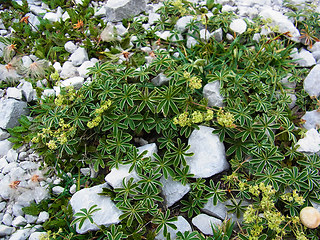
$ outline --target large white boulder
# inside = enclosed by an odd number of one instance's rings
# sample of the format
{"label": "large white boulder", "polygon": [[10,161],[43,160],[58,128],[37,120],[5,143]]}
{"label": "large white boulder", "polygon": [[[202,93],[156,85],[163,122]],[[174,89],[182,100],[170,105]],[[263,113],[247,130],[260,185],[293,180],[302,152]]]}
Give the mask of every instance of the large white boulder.
{"label": "large white boulder", "polygon": [[11,128],[15,127],[15,126],[19,125],[18,119],[23,115],[28,115],[29,111],[27,107],[27,103],[22,101],[20,101],[13,99],[1,99],[0,102],[0,117],[1,115],[0,122],[0,128],[4,129]]}
{"label": "large white boulder", "polygon": [[162,189],[162,193],[164,196],[166,203],[166,204],[168,207],[172,206],[175,202],[179,201],[182,197],[190,191],[190,185],[188,184],[184,185],[181,183],[177,181],[172,180],[172,179],[169,175],[168,179],[166,179],[163,177],[160,178],[160,182],[161,182],[163,186]]}
{"label": "large white boulder", "polygon": [[192,219],[192,223],[203,233],[207,235],[213,235],[213,232],[211,226],[219,226],[223,223],[222,222],[221,220],[211,216],[204,214],[200,214],[198,215]]}
{"label": "large white boulder", "polygon": [[299,53],[296,48],[292,50],[292,52],[291,56],[294,61],[300,66],[305,67],[310,67],[316,64],[316,61],[311,52],[308,51],[302,48]]}
{"label": "large white boulder", "polygon": [[284,33],[289,32],[292,36],[290,39],[297,42],[300,42],[299,36],[300,38],[300,33],[299,31],[289,19],[288,17],[282,14],[282,13],[268,8],[268,9],[263,10],[259,15],[264,19],[271,19],[272,22],[270,24],[271,27],[275,27],[278,28],[280,33]]}
{"label": "large white boulder", "polygon": [[78,49],[73,52],[69,59],[69,61],[71,61],[74,66],[79,66],[86,61],[88,61],[89,60],[87,52],[84,48],[80,47]]}
{"label": "large white boulder", "polygon": [[316,129],[312,128],[306,132],[304,137],[298,140],[297,145],[299,145],[299,148],[296,150],[299,152],[315,153],[320,151],[320,135],[317,131]]}
{"label": "large white boulder", "polygon": [[146,11],[146,4],[147,4],[146,0],[109,0],[105,5],[106,13],[105,21],[116,22],[117,22],[122,20],[139,14],[144,11]]}
{"label": "large white boulder", "polygon": [[211,133],[214,129],[209,127],[203,126],[199,126],[200,130],[194,130],[191,134],[188,143],[190,146],[189,152],[193,152],[195,154],[193,156],[185,158],[187,163],[190,167],[190,173],[194,175],[195,178],[207,178],[226,170],[230,167],[226,159],[225,148],[222,142],[220,142],[218,135]]}
{"label": "large white boulder", "polygon": [[66,61],[63,65],[60,73],[60,77],[63,79],[65,79],[77,76],[78,72],[77,73],[77,68],[74,66],[73,65],[71,61]]}
{"label": "large white boulder", "polygon": [[[176,222],[173,222],[177,228],[175,231],[173,228],[169,227],[167,229],[170,234],[170,239],[176,239],[176,235],[179,231],[182,233],[186,232],[187,231],[192,231],[191,227],[187,220],[183,217],[182,216],[178,216]],[[162,228],[155,238],[157,240],[166,240],[166,238],[163,233],[163,229]]]}
{"label": "large white boulder", "polygon": [[222,107],[224,98],[223,97],[220,93],[220,81],[213,81],[215,82],[211,82],[205,85],[203,89],[203,95],[208,101],[208,106],[212,107],[214,106],[218,107]]}
{"label": "large white boulder", "polygon": [[318,129],[320,128],[320,112],[316,111],[318,110],[314,110],[312,111],[307,111],[303,117],[301,119],[305,121],[305,124],[304,122],[303,127],[309,130],[313,128]]}
{"label": "large white boulder", "polygon": [[84,82],[84,78],[82,77],[71,77],[73,78],[69,78],[63,81],[61,81],[61,87],[66,87],[71,86],[75,88],[76,89],[80,89]]}
{"label": "large white boulder", "polygon": [[[79,212],[81,208],[86,208],[87,210],[94,205],[97,205],[97,208],[100,208],[100,210],[93,213],[92,218],[97,225],[101,225],[108,226],[112,224],[116,224],[120,222],[119,218],[122,213],[116,206],[108,196],[97,195],[100,193],[109,185],[105,184],[98,185],[90,188],[86,188],[79,191],[74,194],[70,200],[70,203],[74,212],[75,213]],[[90,230],[100,230],[95,224],[91,224],[88,218],[84,223],[81,229],[79,229],[79,223],[76,224],[76,229],[77,233],[82,234]]]}
{"label": "large white boulder", "polygon": [[234,32],[238,34],[241,34],[245,32],[247,28],[247,26],[246,22],[242,19],[235,19],[231,22],[230,27],[230,29]]}
{"label": "large white boulder", "polygon": [[318,97],[320,94],[320,64],[316,64],[318,65],[314,66],[305,79],[303,85],[304,85],[304,89],[309,95],[310,96],[314,96]]}
{"label": "large white boulder", "polygon": [[[131,172],[129,172],[131,165],[119,165],[119,167],[117,168],[112,168],[110,172],[106,175],[105,180],[108,184],[114,188],[119,188],[123,187],[122,182],[124,178],[126,182],[131,178],[133,178],[135,183],[136,182],[140,180],[140,178],[134,168]],[[155,143],[151,143],[153,144],[147,144],[138,148],[137,148],[139,153],[141,153],[146,150],[147,150],[147,154],[143,156],[146,157],[151,157],[152,160],[153,158],[153,153],[157,153],[157,147]]]}

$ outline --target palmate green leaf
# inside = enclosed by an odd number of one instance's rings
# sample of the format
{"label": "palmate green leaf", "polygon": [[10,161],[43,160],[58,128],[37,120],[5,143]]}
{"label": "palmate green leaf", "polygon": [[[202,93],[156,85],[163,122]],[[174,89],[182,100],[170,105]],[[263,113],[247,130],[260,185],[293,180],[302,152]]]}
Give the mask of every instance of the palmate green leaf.
{"label": "palmate green leaf", "polygon": [[294,166],[293,168],[287,168],[287,167],[283,169],[284,175],[283,174],[283,179],[285,179],[286,183],[286,185],[292,187],[290,188],[297,189],[299,192],[303,187],[304,189],[308,188],[308,186],[305,182],[307,176],[307,172],[305,171],[299,173],[299,172],[298,168]]}
{"label": "palmate green leaf", "polygon": [[107,145],[106,146],[108,152],[115,152],[117,155],[121,153],[119,152],[125,153],[131,146],[130,142],[132,138],[132,136],[128,133],[124,133],[126,132],[119,131],[116,136],[112,135],[109,135],[107,140],[106,141]]}
{"label": "palmate green leaf", "polygon": [[187,164],[185,158],[185,157],[189,157],[194,155],[194,153],[188,152],[187,152],[190,148],[189,144],[185,147],[186,144],[182,142],[180,138],[179,138],[177,139],[177,143],[171,146],[169,146],[170,148],[169,152],[166,152],[165,157],[173,160],[173,165],[176,167],[180,165],[181,164],[184,166],[188,165]]}
{"label": "palmate green leaf", "polygon": [[163,229],[163,233],[165,237],[166,236],[168,232],[168,227],[172,228],[172,229],[176,230],[177,228],[174,223],[175,222],[177,221],[177,217],[170,217],[170,211],[168,208],[164,214],[160,209],[157,213],[157,214],[153,220],[152,221],[153,223],[158,225],[155,231],[156,234],[160,232],[161,229]]}
{"label": "palmate green leaf", "polygon": [[270,183],[277,192],[279,189],[279,185],[282,184],[286,184],[286,180],[283,177],[284,173],[276,168],[274,166],[273,168],[269,167],[265,167],[264,171],[255,173],[255,176],[257,176],[257,183],[263,183],[268,186]]}
{"label": "palmate green leaf", "polygon": [[178,167],[175,168],[176,173],[178,173],[174,176],[173,180],[178,181],[179,181],[184,185],[185,185],[189,182],[188,178],[191,178],[195,175],[190,173],[189,172],[189,168],[190,168],[187,164],[185,167],[181,169]]}
{"label": "palmate green leaf", "polygon": [[208,187],[207,185],[205,189],[208,193],[206,197],[207,199],[212,198],[213,200],[213,204],[216,205],[217,205],[218,201],[222,202],[226,201],[225,200],[226,191],[222,189],[220,189],[221,182],[217,182],[216,185],[212,179],[211,179]]}
{"label": "palmate green leaf", "polygon": [[169,175],[172,177],[175,175],[173,168],[171,167],[172,163],[172,159],[170,158],[171,157],[167,158],[164,156],[165,157],[161,157],[156,153],[153,154],[154,159],[155,160],[151,162],[151,166],[153,166],[155,170],[156,174],[158,172],[162,173],[165,179],[168,179]]}
{"label": "palmate green leaf", "polygon": [[161,110],[163,112],[164,116],[168,115],[170,110],[172,110],[174,114],[179,114],[179,109],[177,105],[183,101],[183,97],[182,99],[180,95],[179,97],[180,92],[182,89],[181,87],[169,86],[165,86],[161,88],[156,88],[156,92],[159,94],[152,98],[152,101],[157,103],[157,110],[158,114]]}
{"label": "palmate green leaf", "polygon": [[139,224],[143,224],[143,220],[142,216],[148,212],[148,211],[149,210],[140,203],[136,203],[132,204],[131,203],[130,201],[124,201],[121,206],[117,204],[117,207],[124,213],[118,218],[121,220],[126,220],[127,224],[125,224],[129,227],[131,226],[133,221],[136,220]]}

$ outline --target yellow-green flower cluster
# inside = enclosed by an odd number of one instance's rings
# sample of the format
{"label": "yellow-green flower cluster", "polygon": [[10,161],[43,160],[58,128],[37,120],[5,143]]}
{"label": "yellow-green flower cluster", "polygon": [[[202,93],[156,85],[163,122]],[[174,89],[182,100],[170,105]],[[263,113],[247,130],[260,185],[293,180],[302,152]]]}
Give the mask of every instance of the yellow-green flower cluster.
{"label": "yellow-green flower cluster", "polygon": [[186,72],[185,71],[183,76],[187,79],[188,86],[192,89],[200,89],[202,86],[202,80],[199,78],[195,76],[191,77],[190,73]]}
{"label": "yellow-green flower cluster", "polygon": [[112,102],[111,100],[108,100],[104,102],[101,106],[101,107],[95,110],[95,115],[96,115],[94,119],[93,120],[88,122],[87,125],[89,128],[93,128],[97,126],[98,126],[102,119],[102,117],[101,117],[104,112],[111,106]]}
{"label": "yellow-green flower cluster", "polygon": [[48,138],[50,140],[45,144],[47,145],[49,149],[54,150],[58,148],[58,144],[61,145],[66,144],[68,141],[68,137],[73,135],[74,133],[75,128],[73,125],[71,128],[70,124],[66,124],[63,119],[59,119],[59,126],[57,129],[43,128],[42,128],[41,132],[38,133],[36,137],[33,137],[32,142],[35,143],[39,143],[42,138],[46,142]]}
{"label": "yellow-green flower cluster", "polygon": [[281,196],[282,199],[289,202],[293,202],[294,201],[300,205],[303,205],[304,201],[305,201],[303,197],[298,194],[296,190],[295,190],[291,193],[287,193]]}
{"label": "yellow-green flower cluster", "polygon": [[282,229],[280,226],[281,223],[285,221],[285,217],[279,212],[273,211],[265,211],[264,214],[264,216],[267,221],[268,227],[273,230],[277,232],[278,234],[281,233]]}
{"label": "yellow-green flower cluster", "polygon": [[235,118],[234,120],[234,115],[229,112],[224,112],[224,109],[223,111],[221,107],[217,114],[217,120],[220,125],[223,126],[230,128],[233,128],[237,126],[234,124]]}
{"label": "yellow-green flower cluster", "polygon": [[209,109],[208,109],[206,113],[203,113],[199,111],[195,111],[191,114],[190,114],[187,112],[185,112],[181,114],[173,119],[173,123],[176,125],[180,125],[182,127],[186,126],[190,126],[194,123],[196,124],[200,123],[204,121],[209,121],[213,119],[213,111]]}
{"label": "yellow-green flower cluster", "polygon": [[68,87],[67,91],[68,92],[64,94],[60,94],[56,97],[55,102],[55,104],[58,106],[62,106],[67,103],[71,102],[75,100],[77,95],[76,96],[76,92],[73,87]]}
{"label": "yellow-green flower cluster", "polygon": [[50,78],[55,81],[58,81],[60,78],[58,71],[56,71],[50,75]]}
{"label": "yellow-green flower cluster", "polygon": [[187,9],[184,5],[183,7],[183,3],[182,0],[174,0],[176,1],[172,1],[172,5],[182,14],[180,15],[185,15],[187,13]]}

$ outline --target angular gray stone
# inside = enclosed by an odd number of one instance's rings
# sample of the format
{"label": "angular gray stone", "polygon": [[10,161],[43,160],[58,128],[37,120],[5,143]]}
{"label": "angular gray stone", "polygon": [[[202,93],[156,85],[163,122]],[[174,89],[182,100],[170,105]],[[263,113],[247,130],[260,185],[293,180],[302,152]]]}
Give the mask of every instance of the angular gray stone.
{"label": "angular gray stone", "polygon": [[[173,223],[177,228],[175,231],[173,228],[169,227],[167,229],[170,234],[170,239],[176,239],[176,234],[179,232],[183,233],[182,234],[187,231],[192,231],[191,227],[187,220],[183,217],[182,216],[178,216],[176,222],[173,222]],[[166,240],[165,236],[163,234],[163,230],[162,228],[155,238],[157,240]]]}
{"label": "angular gray stone", "polygon": [[95,66],[94,65],[94,63],[90,61],[87,61],[83,62],[81,66],[77,69],[79,73],[80,77],[87,78],[88,76],[88,72],[89,72],[88,68],[91,67]]}
{"label": "angular gray stone", "polygon": [[179,201],[182,197],[190,191],[190,185],[188,184],[184,185],[181,183],[177,181],[173,181],[171,177],[172,176],[168,176],[168,180],[163,177],[160,178],[160,182],[161,182],[163,186],[162,189],[162,194],[164,195],[166,204],[168,207],[172,206],[175,202]]}
{"label": "angular gray stone", "polygon": [[[122,185],[122,179],[123,181],[124,177],[127,182],[130,178],[134,178],[134,182],[141,180],[134,168],[129,174],[129,172],[131,165],[119,165],[119,168],[112,168],[110,172],[106,175],[105,180],[108,184],[114,188],[120,188],[124,185]],[[152,160],[153,158],[153,153],[157,153],[157,147],[155,143],[151,143],[153,144],[147,144],[138,148],[137,148],[139,153],[141,153],[146,150],[148,151],[146,155],[144,155],[145,159],[147,157],[151,157]]]}
{"label": "angular gray stone", "polygon": [[10,134],[6,131],[0,128],[0,141],[4,140],[10,137]]}
{"label": "angular gray stone", "polygon": [[223,33],[222,28],[220,28],[216,30],[212,33],[211,32],[211,37],[214,37],[216,41],[221,42],[223,38]]}
{"label": "angular gray stone", "polygon": [[70,53],[74,53],[77,49],[77,46],[71,41],[69,41],[65,43],[64,47],[66,51]]}
{"label": "angular gray stone", "polygon": [[71,86],[75,88],[76,89],[80,89],[84,82],[84,78],[82,77],[72,77],[60,82],[61,83],[61,87],[66,87]]}
{"label": "angular gray stone", "polygon": [[[92,218],[94,222],[98,225],[103,225],[108,226],[112,224],[116,224],[120,222],[119,218],[122,213],[111,200],[110,197],[98,195],[98,193],[101,193],[103,188],[105,188],[109,185],[105,184],[98,185],[90,188],[86,188],[79,191],[74,194],[70,200],[70,203],[74,212],[75,213],[80,211],[80,209],[84,208],[88,209],[94,205],[97,205],[97,208],[102,208],[98,211],[92,214]],[[86,220],[83,225],[81,229],[79,229],[79,224],[76,225],[76,230],[80,235],[90,230],[96,230],[100,229],[94,224],[90,224],[89,220]]]}
{"label": "angular gray stone", "polygon": [[26,219],[22,216],[19,216],[15,218],[12,222],[12,226],[16,227],[20,226],[24,225],[23,226],[27,224],[27,223]]}
{"label": "angular gray stone", "polygon": [[20,89],[13,87],[9,87],[8,89],[7,87],[6,93],[8,98],[12,98],[18,100],[22,100],[22,91]]}
{"label": "angular gray stone", "polygon": [[24,240],[28,238],[30,234],[30,229],[26,228],[27,229],[20,229],[13,233],[9,239],[10,240]]}
{"label": "angular gray stone", "polygon": [[22,80],[24,81],[20,81],[21,83],[16,87],[19,89],[21,89],[23,95],[27,102],[30,102],[36,100],[37,98],[36,90],[35,90],[30,82],[26,81]]}
{"label": "angular gray stone", "polygon": [[106,16],[104,20],[112,22],[117,22],[130,17],[135,16],[146,10],[146,0],[109,0],[105,5],[106,12]]}
{"label": "angular gray stone", "polygon": [[1,115],[0,122],[0,128],[4,129],[11,128],[12,128],[19,125],[18,119],[23,115],[28,115],[29,111],[27,108],[27,103],[22,101],[20,101],[13,99],[1,99],[0,102],[0,117]]}
{"label": "angular gray stone", "polygon": [[272,26],[270,27],[278,27],[280,33],[284,33],[289,32],[292,36],[290,39],[297,42],[300,42],[299,36],[300,38],[300,33],[299,31],[289,19],[288,17],[284,15],[280,12],[270,9],[264,9],[259,15],[264,19],[271,19],[272,21],[270,25]]}
{"label": "angular gray stone", "polygon": [[[243,218],[241,215],[238,219],[235,213],[228,213],[229,207],[228,209],[227,205],[232,205],[232,203],[230,199],[224,202],[222,202],[218,201],[217,205],[213,205],[213,198],[210,198],[208,201],[201,210],[206,213],[210,215],[220,219],[220,220],[229,219],[230,219],[235,222],[239,222],[241,224],[243,220]],[[240,205],[249,205],[248,202],[244,202]],[[236,200],[238,204],[238,202],[240,200]]]}
{"label": "angular gray stone", "polygon": [[194,130],[191,134],[189,138],[188,143],[190,146],[189,152],[193,152],[195,154],[190,157],[186,157],[185,159],[190,168],[189,173],[194,174],[194,178],[205,178],[210,177],[223,171],[228,169],[229,165],[226,159],[225,148],[222,142],[220,142],[218,135],[211,133],[214,129],[209,127],[203,126],[199,126],[200,130]]}
{"label": "angular gray stone", "polygon": [[84,48],[80,47],[78,49],[73,52],[69,59],[69,61],[71,61],[74,67],[75,66],[79,66],[84,62],[89,60],[87,52]]}
{"label": "angular gray stone", "polygon": [[40,213],[36,222],[38,224],[46,222],[49,218],[49,213],[44,211],[40,212]]}
{"label": "angular gray stone", "polygon": [[314,66],[305,79],[303,83],[304,87],[304,89],[309,95],[310,96],[314,96],[318,97],[320,94],[320,64],[316,64],[318,65]]}
{"label": "angular gray stone", "polygon": [[71,61],[67,61],[63,64],[62,69],[60,73],[60,77],[63,79],[65,79],[77,76],[78,75],[77,68],[74,66],[73,65]]}
{"label": "angular gray stone", "polygon": [[42,237],[46,237],[48,235],[47,232],[33,232],[29,237],[29,239],[27,240],[40,240],[44,238]]}
{"label": "angular gray stone", "polygon": [[317,131],[316,129],[312,128],[306,132],[304,137],[298,140],[299,141],[295,144],[300,146],[299,147],[297,150],[298,152],[315,153],[319,152],[320,150],[320,135]]}
{"label": "angular gray stone", "polygon": [[238,34],[241,34],[245,32],[247,28],[247,26],[246,22],[242,19],[236,19],[232,21],[230,25],[230,29],[234,32]]}
{"label": "angular gray stone", "polygon": [[178,31],[182,32],[186,31],[187,27],[188,24],[193,20],[193,16],[184,16],[180,18],[179,18],[177,22],[176,23],[175,27]]}
{"label": "angular gray stone", "polygon": [[318,129],[320,128],[320,112],[316,111],[318,110],[314,110],[312,111],[307,111],[303,117],[300,119],[307,121],[302,126],[308,130],[313,128]]}
{"label": "angular gray stone", "polygon": [[203,233],[207,235],[213,235],[213,232],[211,226],[212,225],[220,226],[222,223],[222,221],[221,220],[211,216],[204,214],[200,214],[193,218],[192,219],[192,223]]}
{"label": "angular gray stone", "polygon": [[218,107],[222,107],[224,98],[221,96],[220,91],[220,81],[215,81],[205,85],[203,89],[203,95],[208,101],[208,106],[212,107],[214,106]]}
{"label": "angular gray stone", "polygon": [[15,228],[14,227],[10,227],[5,225],[0,224],[0,237],[2,237],[10,235],[15,231]]}
{"label": "angular gray stone", "polygon": [[316,61],[313,56],[310,52],[302,48],[300,52],[297,52],[296,48],[294,48],[292,53],[291,56],[294,61],[295,59],[295,64],[296,62],[299,66],[306,67],[310,67],[316,64]]}
{"label": "angular gray stone", "polygon": [[154,85],[156,86],[160,86],[167,83],[168,81],[169,83],[170,78],[167,78],[163,73],[159,73],[158,75],[151,80]]}
{"label": "angular gray stone", "polygon": [[12,148],[13,144],[14,143],[9,142],[7,139],[5,140],[0,141],[0,157],[3,156],[5,156],[10,149]]}

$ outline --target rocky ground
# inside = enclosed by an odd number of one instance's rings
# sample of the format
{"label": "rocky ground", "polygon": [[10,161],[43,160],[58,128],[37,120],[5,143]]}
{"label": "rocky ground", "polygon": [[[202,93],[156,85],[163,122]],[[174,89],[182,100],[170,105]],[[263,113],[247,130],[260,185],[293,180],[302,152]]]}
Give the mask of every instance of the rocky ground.
{"label": "rocky ground", "polygon": [[[6,129],[19,125],[18,118],[22,115],[28,115],[27,103],[36,100],[36,91],[29,82],[22,80],[24,76],[13,70],[7,69],[1,64],[0,69],[0,82],[9,77],[21,81],[18,86],[0,90],[0,204],[0,238],[12,240],[39,239],[42,234],[41,226],[49,217],[48,212],[41,212],[37,217],[23,213],[22,208],[28,206],[33,202],[38,203],[52,195],[68,191],[73,195],[70,202],[75,212],[85,207],[89,207],[93,203],[104,207],[94,221],[99,225],[116,223],[120,213],[113,203],[93,194],[101,191],[105,184],[82,190],[77,192],[75,183],[69,190],[60,185],[61,179],[55,176],[47,177],[45,168],[39,169],[41,158],[31,149],[29,145],[25,145],[16,150],[12,149],[13,144],[7,140],[10,136]],[[282,0],[218,0],[223,6],[222,11],[231,11],[240,16],[229,26],[234,32],[241,33],[247,29],[246,23],[243,19],[252,19],[258,15],[266,19],[271,18],[273,26],[279,26],[281,32],[290,32],[292,40],[299,41],[300,34],[293,23],[283,14],[291,10],[285,7]],[[91,2],[96,10],[95,15],[109,22],[110,29],[106,28],[100,37],[106,39],[114,36],[113,27],[117,30],[117,37],[121,37],[126,30],[120,21],[126,16],[144,14],[149,17],[149,22],[144,27],[149,29],[160,16],[155,12],[163,3],[146,3],[142,0],[128,0],[125,7],[119,7],[117,1]],[[72,86],[77,89],[90,79],[87,68],[94,66],[98,59],[89,59],[86,49],[81,47],[76,43],[70,41],[65,44],[65,50],[70,53],[69,61],[51,63],[61,78],[61,87]],[[209,155],[207,146],[197,141],[200,134],[206,143],[215,146],[214,152],[220,151],[222,155],[215,159],[209,159],[215,166],[211,166],[204,162],[198,162],[190,161],[190,167],[194,174],[204,178],[221,172],[229,167],[225,158],[224,147],[220,145],[217,137],[205,135],[212,130],[203,127],[191,135],[189,143],[195,150],[195,158],[204,154]],[[312,48],[296,49],[292,54],[292,59],[296,59],[300,67],[313,67],[304,82],[305,91],[311,96],[320,94],[320,86],[317,82],[320,75],[320,43],[316,43]],[[320,113],[315,110],[307,113],[302,119],[306,120],[304,126],[308,131],[305,138],[299,140],[300,152],[319,152],[320,136],[315,129],[320,123]],[[205,206],[204,211],[210,215],[201,214],[192,219],[192,224],[206,234],[211,234],[210,222],[219,223],[226,217],[227,211],[226,204],[220,203],[216,206]],[[34,0],[28,0],[30,8],[29,20],[33,27],[38,25],[37,15],[54,22],[60,19],[68,19],[68,13],[59,8],[51,12],[46,5],[40,1]],[[171,206],[185,195],[190,189],[189,185],[184,186],[169,179],[161,179],[164,186],[163,193],[166,199],[167,206]],[[105,178],[106,182],[113,187],[121,185],[123,176],[137,178],[134,171],[129,174],[127,164],[111,171]],[[222,98],[219,94],[219,86],[210,85],[205,87],[204,94],[212,105],[218,106],[222,105]],[[177,231],[184,231],[191,230],[191,226],[181,215],[177,222],[178,230],[170,229],[173,238]],[[41,63],[34,55],[23,56],[23,66],[28,68]],[[222,38],[221,29],[207,34],[203,28],[203,38],[214,37],[221,42]],[[60,87],[46,88],[42,96],[59,95]],[[140,151],[147,150],[150,156],[158,150],[154,143],[141,147]],[[190,18],[184,17],[179,20],[176,26],[178,30],[183,31]],[[318,1],[312,1],[290,0],[291,4],[295,5],[305,2],[309,2],[318,6],[316,10],[320,12],[320,5]],[[6,29],[0,19],[0,36],[9,36],[12,29]],[[97,229],[95,225],[87,223],[77,233],[83,233],[89,230]],[[82,174],[94,177],[95,173],[90,168],[81,169]],[[166,81],[165,76],[160,75],[152,81],[156,84]],[[166,32],[158,32],[158,37],[166,40],[170,33]],[[186,45],[190,47],[196,40],[191,37]],[[196,165],[207,165],[206,173]],[[47,81],[38,81],[38,86],[46,86]],[[292,90],[292,109],[296,98]],[[151,52],[151,46],[141,49],[147,52]],[[4,45],[0,42],[0,56]],[[81,4],[82,0],[76,0],[76,4]],[[160,232],[157,239],[163,239]],[[147,60],[152,62],[152,56]],[[260,39],[258,33],[255,38]],[[234,36],[229,35],[229,40]]]}

